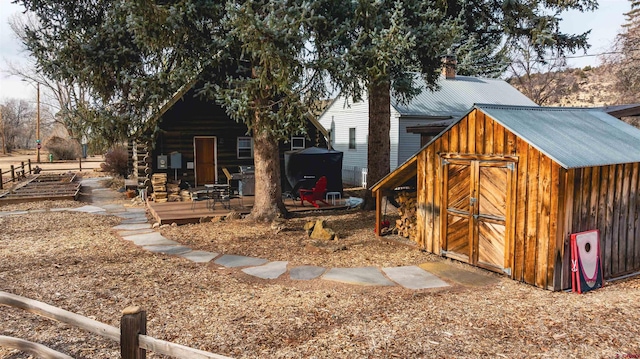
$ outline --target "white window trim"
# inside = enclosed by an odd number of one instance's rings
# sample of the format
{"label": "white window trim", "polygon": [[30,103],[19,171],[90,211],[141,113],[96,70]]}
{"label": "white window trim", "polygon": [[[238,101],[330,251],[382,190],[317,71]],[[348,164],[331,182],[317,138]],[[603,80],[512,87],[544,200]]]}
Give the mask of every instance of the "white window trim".
{"label": "white window trim", "polygon": [[[253,138],[251,137],[238,137],[237,140],[237,147],[236,145],[237,151],[237,159],[250,159],[254,157],[253,148]],[[245,147],[240,148],[240,142],[241,140],[245,140],[247,139],[251,140],[250,141],[250,157],[242,156],[241,158],[240,154],[240,150],[243,149],[248,149]]]}
{"label": "white window trim", "polygon": [[[291,150],[297,150],[306,148],[306,138],[301,136],[292,136],[291,139]],[[301,140],[302,142],[302,146],[294,146],[294,141],[296,140]]]}

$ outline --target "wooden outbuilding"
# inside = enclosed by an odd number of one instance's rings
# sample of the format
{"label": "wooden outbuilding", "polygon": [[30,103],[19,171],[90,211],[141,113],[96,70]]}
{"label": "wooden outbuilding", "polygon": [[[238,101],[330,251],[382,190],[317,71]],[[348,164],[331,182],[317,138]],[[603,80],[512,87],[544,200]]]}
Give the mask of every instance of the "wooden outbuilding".
{"label": "wooden outbuilding", "polygon": [[[508,275],[513,279],[551,290],[570,289],[570,234],[595,229],[600,231],[600,244],[604,278],[609,279],[640,271],[640,185],[639,180],[640,158],[640,130],[625,123],[598,109],[528,107],[479,104],[433,139],[416,154],[372,187],[378,203],[387,192],[412,180],[416,181],[417,199],[417,233],[414,240],[427,251]],[[381,206],[378,205],[376,230],[380,233]]]}

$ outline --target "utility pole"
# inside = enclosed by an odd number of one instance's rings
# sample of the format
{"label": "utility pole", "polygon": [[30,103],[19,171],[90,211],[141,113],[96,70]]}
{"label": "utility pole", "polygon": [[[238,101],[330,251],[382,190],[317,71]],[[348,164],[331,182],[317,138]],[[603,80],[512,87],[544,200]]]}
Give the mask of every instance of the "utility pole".
{"label": "utility pole", "polygon": [[6,154],[6,140],[4,124],[2,117],[2,105],[0,105],[0,134],[2,137],[2,153],[5,154]]}
{"label": "utility pole", "polygon": [[40,153],[41,146],[40,133],[40,84],[41,83],[37,82],[37,117],[36,130],[37,156],[36,161],[38,164],[41,162]]}

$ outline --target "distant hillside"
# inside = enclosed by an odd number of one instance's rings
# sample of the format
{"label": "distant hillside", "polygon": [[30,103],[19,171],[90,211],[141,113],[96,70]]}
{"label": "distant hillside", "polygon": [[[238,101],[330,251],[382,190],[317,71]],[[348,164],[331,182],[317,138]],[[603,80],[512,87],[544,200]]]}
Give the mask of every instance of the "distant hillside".
{"label": "distant hillside", "polygon": [[[615,83],[615,75],[611,65],[605,65],[595,68],[587,67],[580,69],[568,69],[559,73],[535,75],[532,80],[540,84],[530,88],[534,95],[530,96],[525,88],[519,86],[517,82],[512,79],[508,80],[512,85],[535,101],[534,97],[547,90],[547,99],[543,106],[582,107],[595,107],[615,105],[640,103],[640,94],[623,94]],[[640,128],[640,117],[628,117],[621,120]],[[546,81],[547,85],[552,77],[555,90],[551,91],[541,87]]]}
{"label": "distant hillside", "polygon": [[[532,91],[541,91],[541,87],[543,82],[551,76],[555,77],[556,91],[550,92],[548,89],[549,96],[545,106],[588,107],[614,105],[640,102],[638,95],[631,98],[624,96],[616,89],[614,74],[610,65],[604,65],[602,66],[593,68],[589,66],[581,69],[569,69],[557,73],[551,74],[534,75],[533,80],[542,83],[535,87]],[[530,97],[525,89],[518,85],[519,84],[511,78],[509,82],[515,87]]]}

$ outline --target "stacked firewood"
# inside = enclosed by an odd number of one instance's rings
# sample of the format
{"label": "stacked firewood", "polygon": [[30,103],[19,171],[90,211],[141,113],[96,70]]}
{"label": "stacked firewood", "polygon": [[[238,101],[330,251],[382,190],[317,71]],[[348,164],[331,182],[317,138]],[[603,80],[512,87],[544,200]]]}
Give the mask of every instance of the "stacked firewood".
{"label": "stacked firewood", "polygon": [[168,201],[171,202],[177,202],[181,201],[180,189],[179,184],[171,182],[169,182],[168,184],[167,182]]}
{"label": "stacked firewood", "polygon": [[167,202],[167,185],[166,187],[167,179],[167,173],[156,173],[152,175],[151,182],[153,190],[153,196],[152,194],[153,201],[160,203],[163,202]]}
{"label": "stacked firewood", "polygon": [[397,194],[396,201],[400,206],[398,210],[400,218],[396,220],[394,232],[403,237],[412,239],[416,237],[417,225],[416,215],[417,211],[416,205],[417,201],[417,192],[404,191]]}

